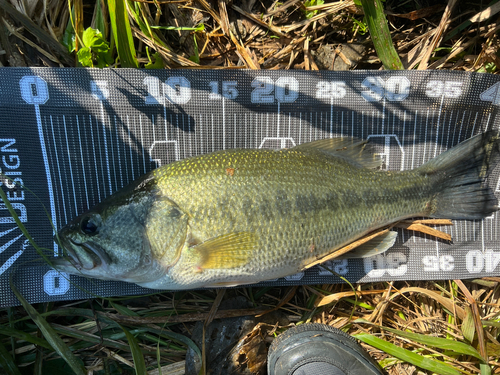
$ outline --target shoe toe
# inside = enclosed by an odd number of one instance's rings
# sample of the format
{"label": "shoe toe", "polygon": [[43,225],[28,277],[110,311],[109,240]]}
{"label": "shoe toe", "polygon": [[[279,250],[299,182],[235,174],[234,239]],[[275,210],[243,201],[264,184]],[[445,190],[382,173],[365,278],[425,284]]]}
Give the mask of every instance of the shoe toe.
{"label": "shoe toe", "polygon": [[383,373],[379,366],[357,342],[353,337],[337,329],[326,325],[313,323],[301,325],[291,328],[277,337],[273,342],[270,348],[268,358],[268,375],[382,375]]}

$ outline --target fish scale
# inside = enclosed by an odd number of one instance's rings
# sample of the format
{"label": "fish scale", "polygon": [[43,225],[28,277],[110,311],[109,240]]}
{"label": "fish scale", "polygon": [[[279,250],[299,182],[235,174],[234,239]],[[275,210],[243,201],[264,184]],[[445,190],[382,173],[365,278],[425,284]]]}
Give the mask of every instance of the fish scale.
{"label": "fish scale", "polygon": [[[241,274],[256,275],[269,275],[273,278],[295,273],[308,263],[379,227],[409,216],[423,214],[429,197],[426,191],[431,182],[417,176],[415,172],[394,173],[368,170],[338,158],[333,158],[324,154],[306,153],[292,150],[233,150],[217,152],[208,157],[197,157],[174,163],[155,172],[158,186],[164,194],[177,203],[182,210],[188,214],[190,227],[200,242],[228,233],[249,231],[257,234],[258,242],[250,263],[235,269],[226,269],[204,270],[197,277],[223,283],[227,277]],[[191,269],[187,260],[185,269],[179,266],[178,282],[192,281]],[[234,168],[234,174],[228,173],[227,168]],[[179,265],[186,260],[181,256]],[[416,185],[407,181],[418,181]]]}

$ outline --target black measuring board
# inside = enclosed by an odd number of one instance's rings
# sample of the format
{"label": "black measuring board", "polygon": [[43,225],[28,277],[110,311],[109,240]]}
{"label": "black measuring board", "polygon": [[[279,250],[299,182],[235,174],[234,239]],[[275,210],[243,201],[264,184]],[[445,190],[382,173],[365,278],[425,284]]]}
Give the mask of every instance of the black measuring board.
{"label": "black measuring board", "polygon": [[[4,178],[1,182],[4,192],[35,241],[49,253],[59,254],[48,217],[52,220],[56,229],[143,174],[162,165],[191,156],[228,148],[284,148],[327,137],[352,136],[370,140],[384,159],[384,168],[397,171],[415,168],[462,141],[487,130],[500,128],[500,78],[496,75],[448,71],[354,71],[348,72],[310,71],[186,70],[159,70],[52,68],[1,68],[0,73],[0,171],[24,186],[16,186]],[[412,231],[399,230],[395,246],[386,253],[369,258],[332,261],[327,266],[351,282],[475,278],[500,274],[500,246],[498,213],[481,221],[455,221],[453,226],[442,229],[453,236],[452,245]],[[0,203],[0,307],[18,303],[9,287],[9,275],[30,302],[88,298],[89,294],[111,296],[148,293],[152,290],[121,282],[102,281],[62,275],[46,266],[15,224],[5,205]],[[292,285],[302,283],[337,283],[343,280],[324,269],[315,267],[290,277],[264,282],[260,285]],[[487,180],[496,193],[500,191],[498,166]]]}

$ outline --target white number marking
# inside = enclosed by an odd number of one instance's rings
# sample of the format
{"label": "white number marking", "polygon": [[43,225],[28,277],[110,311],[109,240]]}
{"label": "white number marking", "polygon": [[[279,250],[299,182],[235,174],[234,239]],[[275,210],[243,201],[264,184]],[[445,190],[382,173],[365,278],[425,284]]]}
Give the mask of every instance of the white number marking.
{"label": "white number marking", "polygon": [[270,77],[262,76],[254,79],[251,84],[254,89],[251,94],[251,99],[252,103],[261,104],[273,104],[275,99],[280,103],[291,103],[296,101],[299,95],[299,82],[293,77],[280,77],[275,84]]}
{"label": "white number marking", "polygon": [[155,105],[162,104],[162,101],[160,89],[160,82],[159,78],[153,76],[149,76],[144,78],[143,82],[147,87],[147,96],[143,99],[145,100],[145,104],[150,105]]}
{"label": "white number marking", "polygon": [[[157,77],[151,76],[144,78],[143,82],[147,89],[147,95],[144,99],[146,104],[153,105],[163,104],[163,99],[162,95],[169,101],[174,104],[186,104],[191,98],[191,84],[186,78],[181,76],[169,77],[162,85]],[[163,95],[161,91],[161,90],[163,88]]]}
{"label": "white number marking", "polygon": [[45,293],[52,296],[57,295],[63,295],[70,289],[69,276],[67,273],[55,271],[56,270],[49,270],[43,277],[43,285]]}
{"label": "white number marking", "polygon": [[479,273],[483,271],[488,272],[492,272],[496,269],[500,262],[500,252],[495,252],[491,250],[487,249],[484,253],[478,250],[469,251],[466,255],[466,267],[469,273]]}
{"label": "white number marking", "polygon": [[189,81],[184,77],[180,76],[178,77],[169,77],[165,83],[164,87],[164,91],[165,95],[170,102],[177,104],[186,104],[191,98],[191,85]]}
{"label": "white number marking", "polygon": [[328,261],[323,264],[324,267],[319,267],[318,275],[323,276],[329,276],[334,275],[329,271],[331,270],[337,274],[344,276],[345,275],[349,272],[348,263],[348,259],[334,260]]}
{"label": "white number marking", "polygon": [[49,95],[47,83],[41,77],[35,76],[23,76],[19,82],[21,91],[21,95],[24,101],[29,104],[33,104],[38,105],[46,103],[49,98]]}
{"label": "white number marking", "polygon": [[500,105],[500,82],[497,82],[492,86],[487,89],[480,94],[480,99],[483,101],[488,101],[492,103],[494,105]]}
{"label": "white number marking", "polygon": [[107,81],[101,80],[97,80],[99,81],[90,81],[90,85],[92,94],[94,98],[101,101],[106,100],[109,96],[109,91],[107,87]]}
{"label": "white number marking", "polygon": [[437,97],[453,98],[457,98],[461,96],[462,92],[462,82],[456,81],[448,81],[432,80],[427,83],[425,92],[428,97],[439,98]]}
{"label": "white number marking", "polygon": [[330,82],[326,81],[319,81],[316,87],[317,91],[316,92],[316,99],[338,99],[346,97],[346,83],[342,81],[334,81]]}
{"label": "white number marking", "polygon": [[381,254],[371,257],[363,259],[364,263],[364,269],[368,277],[374,278],[381,277],[387,272],[390,276],[401,276],[407,273],[408,267],[407,262],[407,258],[405,254],[400,252],[390,252],[392,253]]}
{"label": "white number marking", "polygon": [[236,88],[239,82],[235,81],[222,81],[222,97],[219,93],[219,82],[215,81],[210,81],[209,84],[211,91],[209,94],[209,99],[215,100],[219,100],[223,97],[227,99],[233,100],[237,98],[239,94],[238,90]]}
{"label": "white number marking", "polygon": [[422,258],[422,262],[424,265],[424,271],[428,272],[447,271],[453,271],[454,267],[454,257],[450,255],[443,255],[439,256],[425,256]]}
{"label": "white number marking", "polygon": [[367,89],[361,93],[362,96],[366,101],[371,102],[379,101],[384,97],[390,101],[404,101],[409,95],[411,85],[409,79],[403,76],[392,76],[385,81],[380,77],[375,77],[371,76],[365,78],[360,86]]}

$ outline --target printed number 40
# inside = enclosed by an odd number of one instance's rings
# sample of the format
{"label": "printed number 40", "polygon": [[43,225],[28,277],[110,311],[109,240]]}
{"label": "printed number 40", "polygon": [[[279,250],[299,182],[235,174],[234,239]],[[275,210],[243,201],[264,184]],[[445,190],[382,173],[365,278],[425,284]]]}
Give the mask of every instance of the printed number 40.
{"label": "printed number 40", "polygon": [[495,84],[488,88],[480,94],[480,99],[483,101],[488,101],[492,103],[494,105],[500,105],[500,82],[495,83]]}

